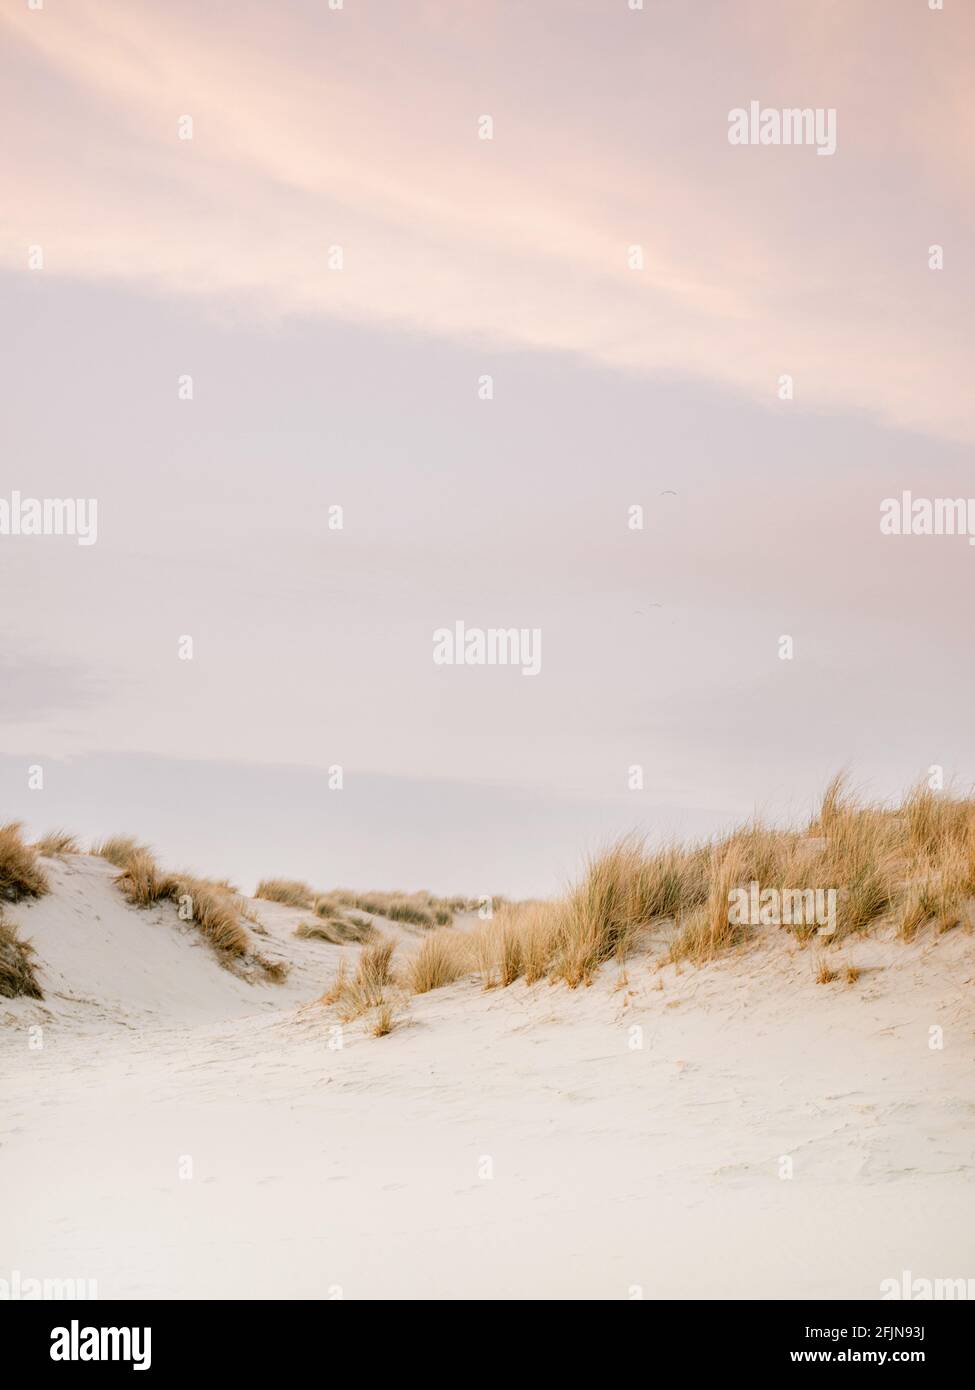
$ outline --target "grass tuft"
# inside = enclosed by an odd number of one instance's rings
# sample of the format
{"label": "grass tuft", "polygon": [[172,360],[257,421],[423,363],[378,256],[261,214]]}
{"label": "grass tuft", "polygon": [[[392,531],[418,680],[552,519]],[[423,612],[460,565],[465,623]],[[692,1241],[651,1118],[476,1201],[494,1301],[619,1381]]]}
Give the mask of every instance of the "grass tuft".
{"label": "grass tuft", "polygon": [[309,909],[313,907],[316,896],[311,888],[302,881],[287,879],[267,879],[259,882],[254,897],[298,908]]}
{"label": "grass tuft", "polygon": [[287,979],[290,969],[289,963],[282,961],[273,961],[257,952],[253,957],[254,962],[258,965],[263,972],[268,982],[277,984],[282,983]]}
{"label": "grass tuft", "polygon": [[[929,923],[937,933],[975,924],[975,795],[961,796],[917,786],[897,805],[864,803],[854,792],[845,773],[831,780],[814,815],[803,829],[775,830],[754,821],[719,839],[690,846],[672,844],[649,853],[640,838],[628,836],[589,863],[581,882],[558,902],[504,905],[460,947],[444,937],[408,971],[408,982],[418,993],[473,967],[485,988],[504,987],[521,978],[530,984],[546,977],[573,987],[589,984],[603,964],[615,958],[622,965],[637,939],[657,922],[670,933],[668,960],[678,966],[685,961],[702,965],[755,938],[758,925],[737,924],[730,910],[732,889],[775,889],[790,902],[816,902],[815,893],[836,893],[836,942],[887,926],[909,941]],[[785,927],[801,941],[813,939],[822,921],[797,920]]]}
{"label": "grass tuft", "polygon": [[300,939],[309,939],[320,940],[334,945],[365,944],[375,939],[378,934],[373,926],[367,919],[358,917],[352,918],[335,917],[327,920],[321,920],[311,923],[302,923],[294,930],[294,936]]}
{"label": "grass tuft", "polygon": [[386,991],[393,984],[392,959],[396,943],[388,939],[362,949],[355,972],[350,974],[343,961],[330,988],[322,996],[321,1003],[337,1005],[342,1022],[350,1022],[388,1002]]}
{"label": "grass tuft", "polygon": [[176,902],[181,919],[193,922],[217,952],[229,957],[242,958],[250,954],[250,937],[241,919],[241,899],[220,883],[188,875],[180,875],[169,878],[169,896]]}
{"label": "grass tuft", "polygon": [[151,853],[143,849],[137,849],[131,853],[121,873],[114,880],[129,902],[140,908],[147,908],[172,896],[175,885],[174,879],[160,869]]}
{"label": "grass tuft", "polygon": [[33,960],[35,953],[30,943],[22,939],[13,925],[0,919],[0,996],[7,998],[26,997],[39,1000],[44,997],[35,974]]}
{"label": "grass tuft", "polygon": [[334,1005],[342,999],[349,982],[349,974],[347,961],[343,958],[340,962],[335,976],[331,984],[323,993],[318,1002],[324,1005]]}
{"label": "grass tuft", "polygon": [[406,968],[406,983],[411,993],[417,995],[441,988],[453,983],[471,971],[473,960],[470,939],[446,928],[435,932],[424,938],[418,950],[410,959]]}
{"label": "grass tuft", "polygon": [[325,896],[325,900],[341,908],[351,908],[400,923],[426,928],[452,925],[455,911],[467,910],[468,900],[437,898],[425,891],[413,893],[373,891],[355,892],[345,889],[338,889]]}
{"label": "grass tuft", "polygon": [[236,966],[256,965],[270,982],[281,982],[287,974],[287,966],[253,951],[249,932],[244,923],[246,903],[227,880],[213,880],[186,873],[171,874],[162,870],[148,850],[131,840],[125,847],[114,847],[125,856],[126,865],[115,881],[130,903],[140,908],[148,908],[166,900],[175,904],[181,920],[193,923],[216,953],[222,964]]}
{"label": "grass tuft", "polygon": [[0,901],[17,902],[29,897],[38,898],[49,892],[49,883],[46,875],[38,863],[38,856],[35,848],[25,843],[22,834],[22,822],[8,822],[0,827]]}
{"label": "grass tuft", "polygon": [[34,847],[40,855],[50,858],[59,858],[80,853],[80,848],[76,837],[63,830],[50,831],[38,840]]}
{"label": "grass tuft", "polygon": [[137,841],[134,837],[126,835],[113,835],[101,842],[92,844],[91,854],[105,859],[119,869],[126,869],[133,858],[145,855],[151,856],[152,852],[150,847]]}
{"label": "grass tuft", "polygon": [[374,1037],[381,1037],[390,1034],[396,1026],[392,1004],[387,999],[377,1007],[375,1019],[371,1030]]}

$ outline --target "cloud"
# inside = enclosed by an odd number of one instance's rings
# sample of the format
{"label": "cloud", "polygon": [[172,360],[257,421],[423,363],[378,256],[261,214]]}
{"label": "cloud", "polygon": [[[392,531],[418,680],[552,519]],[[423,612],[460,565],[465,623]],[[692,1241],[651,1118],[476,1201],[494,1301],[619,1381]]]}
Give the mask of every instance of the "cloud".
{"label": "cloud", "polygon": [[75,714],[95,708],[105,691],[105,683],[81,666],[40,658],[20,656],[16,659],[6,655],[0,657],[0,722],[6,725],[31,725],[44,717],[68,712]]}
{"label": "cloud", "polygon": [[[151,285],[157,292],[231,300],[261,314],[327,316],[485,344],[571,352],[604,366],[640,374],[689,373],[773,403],[779,375],[792,374],[802,409],[863,409],[881,419],[968,441],[975,435],[975,408],[968,390],[961,247],[971,228],[971,87],[966,82],[973,18],[891,5],[879,36],[869,7],[850,5],[831,13],[829,35],[763,1],[714,15],[706,30],[688,7],[609,15],[556,5],[466,7],[462,24],[446,5],[379,13],[297,4],[255,7],[78,0],[65,9],[5,9],[13,90],[19,97],[5,182],[11,218],[1,263],[25,271],[27,245],[43,244],[48,274]],[[803,148],[730,148],[726,113],[754,97],[768,104],[836,106],[840,148],[830,160]],[[946,242],[946,270],[927,270],[927,246]],[[495,140],[478,141],[476,120],[493,115]],[[627,247],[642,246],[644,270],[627,268]],[[330,245],[343,246],[344,270],[328,270]],[[183,114],[194,118],[194,140],[176,138]]]}

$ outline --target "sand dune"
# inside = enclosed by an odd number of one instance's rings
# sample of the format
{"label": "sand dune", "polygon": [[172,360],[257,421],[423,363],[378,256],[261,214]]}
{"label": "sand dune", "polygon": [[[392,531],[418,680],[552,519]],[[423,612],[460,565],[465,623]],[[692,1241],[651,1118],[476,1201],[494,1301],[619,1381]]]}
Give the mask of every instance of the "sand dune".
{"label": "sand dune", "polygon": [[[963,1276],[968,1268],[975,1091],[971,1078],[971,938],[963,930],[896,943],[877,937],[852,941],[840,956],[862,969],[856,982],[814,983],[815,951],[779,931],[703,969],[659,967],[659,943],[646,942],[625,967],[606,966],[589,990],[542,984],[487,991],[467,980],[415,999],[391,1036],[374,1038],[364,1020],[342,1027],[317,1000],[343,958],[354,961],[360,948],[295,939],[294,928],[308,912],[258,900],[250,905],[265,930],[260,950],[292,967],[283,984],[238,979],[167,903],[142,912],[125,903],[104,860],[75,856],[45,863],[53,892],[6,913],[34,943],[44,1000],[0,1000],[0,1151],[7,1189],[2,1264],[27,1276],[96,1279],[99,1296],[505,1297],[878,1297],[884,1278]],[[385,922],[405,955],[423,931]]]}

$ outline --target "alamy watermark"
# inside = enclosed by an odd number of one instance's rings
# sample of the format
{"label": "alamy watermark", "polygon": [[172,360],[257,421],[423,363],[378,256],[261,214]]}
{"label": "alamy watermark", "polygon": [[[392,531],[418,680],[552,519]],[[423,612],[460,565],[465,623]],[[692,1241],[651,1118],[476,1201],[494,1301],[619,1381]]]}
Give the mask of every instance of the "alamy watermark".
{"label": "alamy watermark", "polygon": [[975,1300],[975,1278],[915,1278],[909,1270],[903,1270],[899,1278],[885,1278],[880,1285],[880,1297],[885,1300],[935,1301],[959,1300],[964,1301]]}
{"label": "alamy watermark", "polygon": [[0,1301],[69,1300],[95,1300],[98,1296],[96,1279],[39,1277],[25,1276],[17,1268],[10,1272],[9,1278],[0,1276]]}
{"label": "alamy watermark", "polygon": [[134,1371],[148,1370],[151,1366],[151,1327],[83,1326],[74,1318],[67,1326],[55,1327],[51,1333],[50,1359],[56,1361],[131,1361]]}
{"label": "alamy watermark", "polygon": [[487,628],[468,627],[460,620],[451,628],[439,628],[433,632],[433,662],[438,665],[476,666],[481,665],[507,665],[520,666],[525,677],[539,674],[541,666],[541,631],[537,628]]}
{"label": "alamy watermark", "polygon": [[729,925],[772,926],[816,926],[818,936],[835,935],[836,923],[837,890],[833,888],[821,889],[762,888],[754,879],[747,888],[741,887],[729,890]]}
{"label": "alamy watermark", "polygon": [[9,500],[0,496],[0,536],[75,536],[79,545],[93,545],[97,540],[97,500],[92,498],[38,498],[24,497],[16,490],[11,493]]}
{"label": "alamy watermark", "polygon": [[968,535],[969,545],[975,545],[975,498],[936,498],[914,497],[910,491],[904,491],[899,498],[886,498],[880,504],[880,529],[882,534],[898,536],[903,535]]}
{"label": "alamy watermark", "polygon": [[815,146],[817,155],[833,155],[836,149],[836,108],[763,108],[758,100],[752,100],[747,108],[735,108],[728,112],[728,142],[733,145],[804,145]]}

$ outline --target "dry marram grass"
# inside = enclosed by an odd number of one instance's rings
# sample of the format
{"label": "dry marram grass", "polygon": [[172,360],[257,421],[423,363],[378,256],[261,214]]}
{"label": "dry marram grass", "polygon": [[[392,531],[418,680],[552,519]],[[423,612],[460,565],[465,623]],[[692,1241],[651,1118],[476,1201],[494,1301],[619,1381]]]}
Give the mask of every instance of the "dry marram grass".
{"label": "dry marram grass", "polygon": [[39,898],[49,891],[49,883],[46,875],[38,863],[36,848],[24,842],[21,822],[8,822],[0,827],[0,900],[16,902],[29,897]]}
{"label": "dry marram grass", "polygon": [[113,835],[100,842],[93,843],[91,850],[92,855],[102,857],[119,869],[125,869],[132,858],[138,855],[151,855],[150,847],[137,841],[134,837],[125,835]]}
{"label": "dry marram grass", "polygon": [[68,832],[61,830],[56,830],[47,833],[36,842],[34,847],[41,856],[52,858],[60,858],[70,855],[78,854],[80,850],[77,838]]}
{"label": "dry marram grass", "polygon": [[310,939],[323,941],[334,945],[363,944],[374,940],[377,935],[376,930],[367,919],[355,917],[347,918],[338,916],[309,923],[300,923],[293,933],[298,939]]}
{"label": "dry marram grass", "polygon": [[22,939],[14,927],[0,918],[0,996],[8,998],[25,997],[41,1000],[43,995],[35,974],[33,962],[34,951],[30,943]]}
{"label": "dry marram grass", "polygon": [[473,910],[471,900],[438,898],[426,891],[413,893],[376,891],[356,892],[346,889],[337,889],[325,897],[333,904],[346,908],[351,908],[400,923],[426,928],[451,925],[455,912]]}
{"label": "dry marram grass", "polygon": [[287,966],[252,951],[250,935],[244,923],[245,902],[226,880],[213,880],[186,873],[173,874],[162,870],[149,850],[127,837],[116,837],[111,850],[123,859],[124,867],[115,881],[130,903],[140,908],[147,908],[164,901],[170,901],[176,905],[180,918],[193,923],[217,954],[222,963],[240,965],[251,963],[259,967],[269,982],[280,982],[287,975]]}
{"label": "dry marram grass", "polygon": [[825,959],[821,959],[818,964],[815,976],[815,982],[818,984],[826,984],[834,982],[838,977],[838,972],[830,967],[828,963]]}
{"label": "dry marram grass", "polygon": [[392,965],[395,943],[389,939],[362,948],[354,973],[349,972],[343,961],[331,985],[321,997],[322,1004],[337,1005],[342,1022],[350,1022],[391,1002],[386,992],[394,983]]}
{"label": "dry marram grass", "polygon": [[259,881],[254,897],[298,908],[312,908],[316,896],[311,888],[302,881],[286,879],[268,879]]}
{"label": "dry marram grass", "polygon": [[[916,786],[898,806],[865,804],[855,796],[841,774],[829,784],[817,813],[803,830],[775,830],[753,821],[714,841],[684,847],[672,844],[648,853],[640,838],[627,837],[590,862],[581,883],[557,902],[505,904],[492,920],[465,937],[449,931],[430,938],[407,970],[407,983],[415,994],[435,989],[473,970],[486,988],[505,987],[520,978],[531,984],[545,978],[575,987],[590,983],[605,961],[623,962],[639,937],[659,922],[670,931],[668,960],[703,965],[754,937],[753,928],[732,923],[728,895],[753,883],[795,894],[835,889],[838,926],[831,945],[886,924],[908,940],[928,924],[938,933],[971,923],[975,904],[975,796],[961,797]],[[787,928],[803,941],[814,935],[817,925],[803,922]],[[849,966],[845,978],[853,984],[859,973]],[[838,976],[823,965],[824,982]]]}
{"label": "dry marram grass", "polygon": [[418,995],[449,985],[470,972],[474,963],[470,939],[446,928],[425,937],[417,951],[411,957],[406,968],[406,982],[411,994]]}
{"label": "dry marram grass", "polygon": [[372,1034],[376,1037],[382,1037],[392,1032],[395,1026],[393,1006],[389,1001],[385,1001],[378,1006],[372,1028]]}
{"label": "dry marram grass", "polygon": [[[262,880],[257,897],[313,911],[316,919],[295,929],[298,937],[364,945],[354,972],[343,967],[323,998],[349,1019],[390,1006],[393,942],[372,942],[376,929],[363,913],[431,930],[404,964],[402,985],[414,994],[423,994],[475,974],[486,988],[504,988],[521,979],[531,986],[546,979],[573,987],[589,984],[606,961],[623,963],[639,938],[655,927],[669,934],[668,960],[702,965],[751,939],[754,928],[732,924],[728,894],[753,883],[795,894],[834,889],[837,896],[837,931],[830,945],[886,925],[908,942],[928,926],[938,933],[972,923],[975,900],[975,798],[917,786],[896,806],[863,803],[840,775],[829,784],[817,812],[804,829],[775,830],[753,821],[716,840],[688,846],[670,844],[650,852],[639,837],[628,836],[592,860],[578,885],[556,901],[509,903],[497,898],[495,916],[466,933],[452,928],[453,914],[476,907],[474,900],[434,898],[430,893],[315,892],[304,882],[287,879]],[[114,835],[92,850],[120,868],[119,885],[133,903],[145,907],[162,900],[191,899],[193,920],[222,957],[261,959],[270,978],[284,967],[250,955],[243,903],[231,884],[162,872],[148,847],[129,836]],[[0,899],[39,896],[49,889],[36,854],[68,854],[77,848],[72,836],[60,831],[44,837],[35,848],[25,844],[18,824],[0,827]],[[789,928],[800,940],[811,938],[816,928],[805,921]],[[837,976],[823,960],[817,976],[825,983]],[[853,984],[859,973],[848,965],[845,979]]]}

